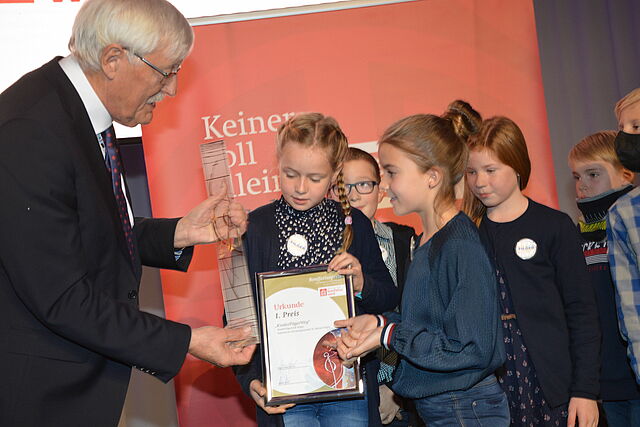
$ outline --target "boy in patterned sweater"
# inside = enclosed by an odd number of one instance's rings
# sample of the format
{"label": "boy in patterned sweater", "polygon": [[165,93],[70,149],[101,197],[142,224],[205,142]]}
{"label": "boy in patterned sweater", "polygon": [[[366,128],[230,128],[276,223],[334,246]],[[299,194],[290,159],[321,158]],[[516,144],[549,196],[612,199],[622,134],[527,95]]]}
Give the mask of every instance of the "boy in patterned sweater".
{"label": "boy in patterned sweater", "polygon": [[633,189],[632,182],[635,174],[623,167],[616,154],[614,142],[616,137],[616,131],[602,131],[586,137],[572,148],[569,154],[569,165],[573,172],[578,207],[582,214],[577,224],[582,238],[582,247],[590,277],[596,293],[602,337],[602,345],[600,381],[601,398],[609,426],[621,426],[636,425],[631,420],[632,412],[640,413],[640,392],[632,369],[626,355],[627,345],[621,336],[618,325],[615,290],[609,267],[607,237],[607,211],[619,198]]}

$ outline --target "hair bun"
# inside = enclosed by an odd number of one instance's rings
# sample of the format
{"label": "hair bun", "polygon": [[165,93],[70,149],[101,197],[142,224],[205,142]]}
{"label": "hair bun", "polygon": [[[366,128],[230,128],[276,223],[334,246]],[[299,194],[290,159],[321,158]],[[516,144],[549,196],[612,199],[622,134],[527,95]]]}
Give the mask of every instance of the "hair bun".
{"label": "hair bun", "polygon": [[455,100],[448,105],[447,110],[442,116],[444,118],[449,119],[452,123],[454,130],[457,135],[465,140],[471,135],[479,131],[482,121],[482,115],[474,109],[468,102],[461,100]]}

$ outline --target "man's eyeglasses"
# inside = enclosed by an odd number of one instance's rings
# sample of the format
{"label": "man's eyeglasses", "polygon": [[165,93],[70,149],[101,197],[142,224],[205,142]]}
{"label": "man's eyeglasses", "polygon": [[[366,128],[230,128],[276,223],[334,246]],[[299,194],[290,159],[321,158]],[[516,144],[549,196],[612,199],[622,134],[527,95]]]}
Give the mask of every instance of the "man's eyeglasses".
{"label": "man's eyeglasses", "polygon": [[[355,188],[358,193],[364,195],[372,193],[378,183],[379,182],[373,181],[362,181],[357,183],[349,184],[345,184],[345,192],[347,196],[350,194],[352,189]],[[332,190],[336,196],[339,196],[339,190],[338,185],[333,185]]]}
{"label": "man's eyeglasses", "polygon": [[[173,70],[169,72],[164,71],[152,63],[142,56],[130,50],[131,53],[143,62],[154,70],[161,74],[165,80],[167,80],[177,75],[181,68],[180,64]],[[123,49],[129,50],[127,47]]]}

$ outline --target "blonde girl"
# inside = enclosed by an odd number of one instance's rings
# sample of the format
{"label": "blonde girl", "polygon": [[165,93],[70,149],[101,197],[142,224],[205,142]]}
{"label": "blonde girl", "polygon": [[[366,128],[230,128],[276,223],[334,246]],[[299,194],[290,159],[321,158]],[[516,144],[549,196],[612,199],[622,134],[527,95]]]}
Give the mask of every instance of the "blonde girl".
{"label": "blonde girl", "polygon": [[[318,113],[304,113],[291,118],[279,128],[277,136],[277,153],[280,175],[281,199],[250,212],[245,242],[249,269],[252,277],[258,272],[283,270],[328,263],[329,269],[345,275],[352,275],[356,300],[356,311],[363,313],[378,313],[392,309],[398,302],[398,293],[381,257],[370,221],[359,211],[351,209],[347,200],[341,170],[348,148],[347,139],[334,119]],[[359,426],[380,425],[376,376],[378,367],[374,360],[363,360],[366,386],[365,398],[327,402],[269,407],[264,406],[263,397],[266,391],[262,384],[261,352],[257,350],[251,364],[236,369],[236,375],[244,391],[256,402],[259,426],[276,425],[312,427],[317,426]],[[337,186],[341,202],[336,202],[325,197],[334,182]]]}

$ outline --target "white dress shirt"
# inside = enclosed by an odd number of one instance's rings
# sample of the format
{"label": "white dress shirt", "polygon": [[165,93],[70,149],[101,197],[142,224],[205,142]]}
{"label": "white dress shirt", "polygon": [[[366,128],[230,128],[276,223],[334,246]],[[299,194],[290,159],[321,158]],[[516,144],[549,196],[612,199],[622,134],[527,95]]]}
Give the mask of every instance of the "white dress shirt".
{"label": "white dress shirt", "polygon": [[[104,159],[105,153],[104,143],[97,135],[109,128],[112,125],[113,121],[108,111],[97,95],[80,66],[76,58],[72,54],[58,61],[60,66],[69,79],[79,95],[89,116],[93,128],[96,135],[96,141],[100,147]],[[124,195],[127,205],[127,209],[130,222],[133,227],[134,219],[130,202],[125,193]],[[121,173],[121,188],[125,188],[124,178]]]}

